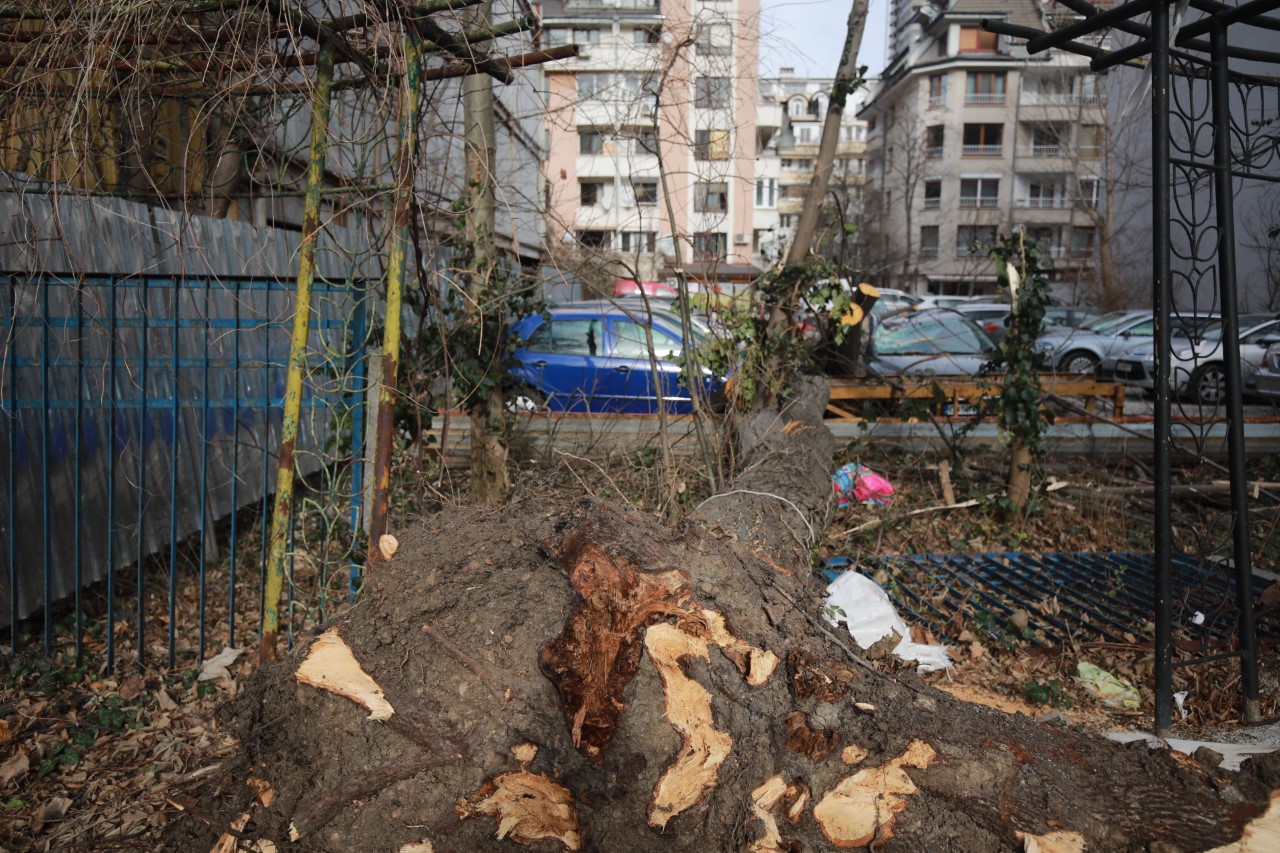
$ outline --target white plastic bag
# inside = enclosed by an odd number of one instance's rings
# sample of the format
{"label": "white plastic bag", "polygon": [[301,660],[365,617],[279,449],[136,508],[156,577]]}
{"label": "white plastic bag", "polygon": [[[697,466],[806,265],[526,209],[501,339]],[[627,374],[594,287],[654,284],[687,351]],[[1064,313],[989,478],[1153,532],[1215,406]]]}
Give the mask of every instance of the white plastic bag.
{"label": "white plastic bag", "polygon": [[885,591],[871,579],[855,571],[845,571],[828,586],[825,614],[829,622],[845,621],[856,643],[865,650],[877,641],[896,631],[902,639],[892,652],[901,659],[919,661],[919,672],[928,672],[950,668],[952,664],[945,647],[911,642],[909,628],[897,613]]}

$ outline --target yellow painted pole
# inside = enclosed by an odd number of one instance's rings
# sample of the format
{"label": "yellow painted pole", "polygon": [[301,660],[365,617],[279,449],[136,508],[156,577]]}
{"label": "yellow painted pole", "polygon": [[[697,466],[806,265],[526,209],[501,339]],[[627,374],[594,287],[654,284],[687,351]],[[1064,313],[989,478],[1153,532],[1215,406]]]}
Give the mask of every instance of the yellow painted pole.
{"label": "yellow painted pole", "polygon": [[382,373],[378,404],[373,465],[374,476],[370,523],[370,537],[367,563],[375,563],[383,558],[379,545],[380,537],[386,532],[389,494],[389,478],[394,437],[394,415],[400,352],[402,299],[411,221],[418,131],[418,115],[422,46],[420,38],[411,28],[405,35],[405,72],[402,78],[398,134],[398,147],[396,181],[397,189],[393,205],[391,238],[387,263]]}
{"label": "yellow painted pole", "polygon": [[295,452],[299,426],[304,371],[307,364],[307,348],[311,307],[311,290],[315,274],[316,245],[320,229],[320,198],[326,155],[334,54],[332,46],[326,43],[320,49],[315,90],[312,101],[310,145],[300,251],[296,283],[294,313],[287,374],[276,486],[270,530],[259,661],[275,660],[279,625],[279,605],[283,590],[288,538],[291,523],[295,472]]}

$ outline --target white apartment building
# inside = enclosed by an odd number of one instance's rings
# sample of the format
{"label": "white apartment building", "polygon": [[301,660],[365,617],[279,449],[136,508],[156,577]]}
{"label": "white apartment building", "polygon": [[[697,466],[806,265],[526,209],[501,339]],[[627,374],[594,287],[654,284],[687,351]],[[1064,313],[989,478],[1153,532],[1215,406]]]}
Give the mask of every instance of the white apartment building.
{"label": "white apartment building", "polygon": [[547,234],[551,247],[609,259],[647,280],[670,280],[678,260],[693,285],[749,281],[758,273],[752,254],[757,162],[758,0],[548,0],[540,5],[545,44],[579,43],[579,57],[545,66],[547,85]]}
{"label": "white apartment building", "polygon": [[985,17],[1045,30],[1048,16],[1062,11],[1050,0],[895,0],[891,9],[896,53],[859,114],[868,124],[868,218],[880,224],[875,239],[881,272],[879,283],[920,294],[970,294],[994,292],[995,270],[982,245],[1021,228],[1055,262],[1051,278],[1063,282],[1092,276],[1107,148],[1107,119],[1102,86],[1083,57],[1053,51],[1030,58],[1024,48],[979,28]]}
{"label": "white apartment building", "polygon": [[[807,197],[825,121],[833,79],[796,77],[792,68],[781,68],[779,77],[762,79],[760,115],[777,122],[778,131],[767,144],[758,168],[753,245],[763,262],[772,262],[790,241]],[[830,208],[833,194],[840,198],[839,220],[855,222],[859,219],[866,179],[866,154],[867,123],[857,115],[868,92],[865,88],[852,93],[845,106],[827,202]]]}

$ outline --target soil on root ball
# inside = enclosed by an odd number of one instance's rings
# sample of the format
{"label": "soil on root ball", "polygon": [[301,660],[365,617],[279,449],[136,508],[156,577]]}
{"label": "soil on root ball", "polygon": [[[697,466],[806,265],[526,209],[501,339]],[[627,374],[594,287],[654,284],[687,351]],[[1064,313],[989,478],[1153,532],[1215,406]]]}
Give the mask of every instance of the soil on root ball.
{"label": "soil on root ball", "polygon": [[[877,849],[1022,850],[1017,832],[1078,831],[1094,849],[1145,850],[1159,840],[1190,852],[1229,842],[1267,804],[1270,764],[1233,777],[1139,747],[1124,747],[957,701],[907,672],[882,673],[855,661],[818,619],[822,604],[804,566],[786,567],[739,555],[695,526],[673,527],[587,499],[559,509],[526,500],[497,511],[450,508],[403,532],[395,558],[371,570],[360,602],[325,631],[339,638],[394,710],[383,720],[344,695],[297,680],[297,671],[316,644],[304,639],[288,658],[261,669],[222,713],[243,747],[218,784],[167,836],[166,849],[206,853],[235,820],[246,839],[272,841],[279,850],[394,850],[428,840],[435,851],[512,850],[686,851],[815,850],[875,842]],[[775,776],[777,797],[761,795]]]}

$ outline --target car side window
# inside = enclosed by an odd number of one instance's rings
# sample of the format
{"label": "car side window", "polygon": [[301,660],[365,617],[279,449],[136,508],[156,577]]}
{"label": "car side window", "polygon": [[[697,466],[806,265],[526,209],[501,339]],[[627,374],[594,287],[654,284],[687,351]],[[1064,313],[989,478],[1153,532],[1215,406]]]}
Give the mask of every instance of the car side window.
{"label": "car side window", "polygon": [[1134,326],[1127,330],[1124,334],[1133,337],[1154,337],[1154,321],[1145,321]]}
{"label": "car side window", "polygon": [[1268,326],[1241,337],[1240,342],[1243,344],[1255,344],[1260,343],[1267,338],[1274,338],[1280,336],[1280,326]]}
{"label": "car side window", "polygon": [[545,322],[536,329],[525,342],[525,348],[532,352],[579,355],[597,355],[600,347],[600,330],[601,324],[599,320],[553,320]]}
{"label": "car side window", "polygon": [[[619,358],[638,359],[647,359],[649,355],[645,325],[631,321],[615,320],[610,325],[615,338],[614,356]],[[660,360],[670,355],[679,354],[682,350],[681,341],[656,327],[649,326],[652,336],[654,352]]]}

